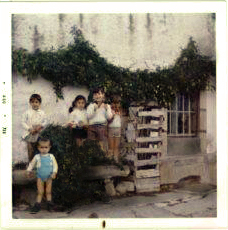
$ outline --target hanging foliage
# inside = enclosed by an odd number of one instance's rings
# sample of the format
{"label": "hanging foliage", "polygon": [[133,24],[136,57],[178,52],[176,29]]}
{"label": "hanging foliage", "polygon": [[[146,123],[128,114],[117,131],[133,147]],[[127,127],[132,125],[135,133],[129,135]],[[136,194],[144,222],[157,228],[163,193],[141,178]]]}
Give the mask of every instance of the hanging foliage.
{"label": "hanging foliage", "polygon": [[30,81],[34,79],[39,75],[53,83],[55,92],[58,98],[63,98],[62,92],[62,88],[67,85],[78,86],[82,85],[90,89],[99,85],[105,88],[107,96],[114,94],[122,95],[123,103],[128,106],[132,101],[155,101],[160,105],[166,107],[175,97],[176,93],[193,94],[206,88],[210,76],[215,76],[215,61],[211,61],[208,57],[199,54],[194,41],[190,38],[187,48],[182,50],[180,57],[176,61],[175,65],[169,68],[159,69],[153,72],[147,70],[140,70],[132,71],[127,68],[118,67],[108,62],[105,58],[101,57],[99,53],[89,41],[86,41],[81,31],[74,26],[71,31],[75,41],[67,47],[56,50],[46,51],[37,50],[33,53],[29,53],[25,50],[21,49],[13,51],[12,59],[12,67],[13,71],[27,76]]}

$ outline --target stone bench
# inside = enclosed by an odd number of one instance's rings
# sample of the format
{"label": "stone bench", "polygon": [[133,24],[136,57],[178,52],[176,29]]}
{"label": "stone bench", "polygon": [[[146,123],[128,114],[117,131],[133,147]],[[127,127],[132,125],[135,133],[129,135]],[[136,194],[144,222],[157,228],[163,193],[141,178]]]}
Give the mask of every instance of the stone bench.
{"label": "stone bench", "polygon": [[[99,166],[94,166],[88,167],[88,168],[83,175],[82,174],[83,179],[88,180],[105,179],[109,179],[113,177],[126,177],[130,174],[130,170],[128,166],[124,165],[122,170],[118,167],[114,165],[101,165]],[[13,181],[12,179],[13,184],[20,185],[25,185],[34,182],[36,182],[36,179],[34,175],[32,178],[28,178],[26,175],[26,170],[13,170]]]}

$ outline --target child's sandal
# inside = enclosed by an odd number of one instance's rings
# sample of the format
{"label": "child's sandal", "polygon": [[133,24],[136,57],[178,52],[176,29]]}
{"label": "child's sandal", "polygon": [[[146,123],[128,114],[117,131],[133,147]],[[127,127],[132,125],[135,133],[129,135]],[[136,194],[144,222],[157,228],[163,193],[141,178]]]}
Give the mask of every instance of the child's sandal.
{"label": "child's sandal", "polygon": [[35,214],[41,210],[41,204],[37,202],[36,202],[34,206],[31,208],[31,212],[29,213],[34,214]]}

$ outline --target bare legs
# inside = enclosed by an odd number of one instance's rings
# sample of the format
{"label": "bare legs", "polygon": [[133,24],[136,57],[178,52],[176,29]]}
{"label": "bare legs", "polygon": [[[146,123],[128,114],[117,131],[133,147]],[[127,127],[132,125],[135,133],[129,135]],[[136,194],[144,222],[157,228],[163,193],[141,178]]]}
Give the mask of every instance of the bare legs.
{"label": "bare legs", "polygon": [[29,162],[31,162],[34,156],[35,144],[36,143],[28,142],[27,142],[28,156]]}
{"label": "bare legs", "polygon": [[[44,186],[45,182],[42,181],[41,178],[37,178],[37,190],[38,188],[37,201],[39,203],[41,203],[44,193]],[[47,201],[51,201],[52,199],[52,193],[51,195],[52,187],[52,178],[48,178],[50,179],[47,179],[46,184],[46,197]]]}
{"label": "bare legs", "polygon": [[108,138],[109,150],[109,155],[110,157],[114,156],[114,158],[118,163],[119,159],[119,155],[120,155],[119,151],[120,141],[120,137],[110,137]]}

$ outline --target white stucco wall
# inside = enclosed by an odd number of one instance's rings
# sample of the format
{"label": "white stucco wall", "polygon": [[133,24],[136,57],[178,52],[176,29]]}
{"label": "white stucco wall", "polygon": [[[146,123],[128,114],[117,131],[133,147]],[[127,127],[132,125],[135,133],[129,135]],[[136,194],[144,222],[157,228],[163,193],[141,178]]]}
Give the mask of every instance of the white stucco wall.
{"label": "white stucco wall", "polygon": [[18,48],[23,47],[30,51],[39,48],[42,50],[56,49],[62,45],[66,45],[73,41],[72,35],[70,34],[71,28],[74,25],[81,29],[86,39],[94,45],[95,45],[100,54],[114,64],[124,67],[135,69],[139,68],[143,69],[147,68],[153,70],[158,66],[162,67],[174,64],[175,59],[180,55],[181,49],[185,48],[191,36],[196,43],[201,53],[215,58],[215,21],[211,14],[147,14],[137,13],[139,14],[59,14],[32,14],[28,15],[22,14],[15,14],[13,17],[13,31],[12,35],[13,47]]}
{"label": "white stucco wall", "polygon": [[208,153],[209,154],[213,154],[217,152],[217,123],[216,102],[216,92],[211,90],[206,90],[206,91],[200,93],[200,126],[201,148],[202,152]]}

